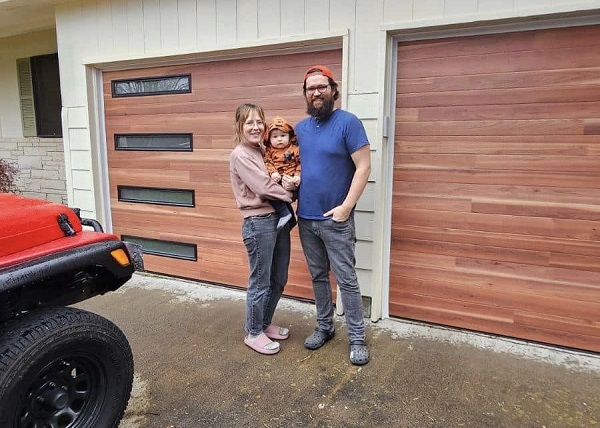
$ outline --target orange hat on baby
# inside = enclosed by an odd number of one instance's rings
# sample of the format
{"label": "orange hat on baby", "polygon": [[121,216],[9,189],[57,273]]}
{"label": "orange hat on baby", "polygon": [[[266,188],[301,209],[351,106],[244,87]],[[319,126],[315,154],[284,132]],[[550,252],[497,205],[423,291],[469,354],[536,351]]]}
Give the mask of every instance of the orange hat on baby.
{"label": "orange hat on baby", "polygon": [[286,133],[290,134],[290,138],[294,136],[294,130],[292,126],[284,119],[282,117],[276,116],[278,117],[273,118],[271,122],[269,124],[267,128],[268,135],[274,129],[278,129],[283,132]]}

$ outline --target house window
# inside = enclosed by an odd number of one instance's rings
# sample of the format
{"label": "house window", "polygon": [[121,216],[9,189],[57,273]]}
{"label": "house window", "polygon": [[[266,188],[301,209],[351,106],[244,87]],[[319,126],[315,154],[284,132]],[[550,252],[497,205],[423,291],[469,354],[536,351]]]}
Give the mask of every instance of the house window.
{"label": "house window", "polygon": [[121,238],[124,241],[128,241],[140,245],[144,253],[160,256],[193,261],[197,261],[197,246],[193,244],[162,240],[138,237],[126,235],[122,235]]}
{"label": "house window", "polygon": [[118,200],[126,202],[141,203],[176,206],[187,207],[195,207],[194,190],[141,187],[118,185]]}
{"label": "house window", "polygon": [[115,134],[115,150],[122,150],[157,151],[193,151],[192,140],[192,134]]}
{"label": "house window", "polygon": [[111,80],[112,92],[112,97],[124,97],[137,96],[191,93],[191,75],[180,75],[178,76],[171,76],[148,78],[142,78],[122,80]]}
{"label": "house window", "polygon": [[24,136],[53,137],[62,137],[61,109],[62,105],[60,90],[60,85],[58,59],[58,54],[51,54],[21,59],[17,59],[17,66],[19,85],[23,131]]}

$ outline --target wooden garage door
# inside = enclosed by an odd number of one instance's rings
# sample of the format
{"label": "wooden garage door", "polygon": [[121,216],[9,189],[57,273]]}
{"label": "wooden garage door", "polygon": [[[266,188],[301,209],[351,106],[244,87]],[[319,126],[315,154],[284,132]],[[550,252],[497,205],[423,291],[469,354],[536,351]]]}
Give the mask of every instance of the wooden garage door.
{"label": "wooden garage door", "polygon": [[[268,119],[280,114],[294,124],[305,116],[305,103],[302,94],[302,77],[305,70],[314,63],[328,64],[338,76],[341,72],[341,50],[250,58],[188,65],[151,68],[104,73],[105,108],[112,219],[115,233],[133,240],[142,240],[154,254],[145,254],[147,270],[188,278],[243,287],[247,286],[247,255],[241,239],[241,216],[235,205],[229,181],[229,155],[234,146],[233,139],[235,110],[242,102],[256,102],[264,107]],[[312,298],[311,283],[302,253],[296,228],[293,230],[291,269],[286,294],[299,297]],[[158,95],[128,96],[127,91],[161,90],[166,93]],[[167,200],[168,204],[145,203]],[[121,92],[113,97],[113,86]]]}
{"label": "wooden garage door", "polygon": [[400,43],[398,48],[390,294],[391,315],[600,352],[600,26],[591,26]]}

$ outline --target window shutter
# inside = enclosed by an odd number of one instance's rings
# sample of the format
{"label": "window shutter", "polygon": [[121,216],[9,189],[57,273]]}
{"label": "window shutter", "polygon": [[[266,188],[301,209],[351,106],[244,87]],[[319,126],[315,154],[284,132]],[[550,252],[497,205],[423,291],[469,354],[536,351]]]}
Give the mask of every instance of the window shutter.
{"label": "window shutter", "polygon": [[23,132],[24,137],[37,136],[36,121],[34,103],[34,97],[32,80],[31,67],[29,58],[19,59],[18,58],[17,63],[20,100]]}

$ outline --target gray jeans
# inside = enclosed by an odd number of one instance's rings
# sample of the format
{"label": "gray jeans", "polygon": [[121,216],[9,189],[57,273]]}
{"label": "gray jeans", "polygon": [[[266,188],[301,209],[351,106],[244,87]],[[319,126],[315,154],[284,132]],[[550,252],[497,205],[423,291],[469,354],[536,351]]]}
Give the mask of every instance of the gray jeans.
{"label": "gray jeans", "polygon": [[290,257],[290,236],[289,227],[287,223],[278,233],[277,226],[278,217],[273,213],[261,216],[254,216],[244,219],[242,227],[242,236],[247,251],[250,271],[246,301],[246,331],[253,335],[258,335],[271,323],[274,313],[288,279],[288,272]]}
{"label": "gray jeans", "polygon": [[311,274],[317,312],[317,329],[326,332],[330,332],[334,330],[332,292],[329,276],[330,267],[332,268],[340,290],[350,342],[360,342],[365,340],[365,329],[362,304],[362,299],[355,269],[355,249],[356,239],[354,219],[353,214],[346,222],[336,222],[330,219],[320,221],[303,219],[299,219],[299,235],[306,260]]}

